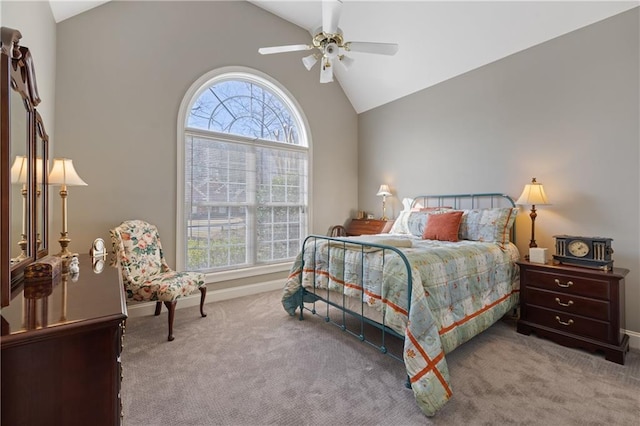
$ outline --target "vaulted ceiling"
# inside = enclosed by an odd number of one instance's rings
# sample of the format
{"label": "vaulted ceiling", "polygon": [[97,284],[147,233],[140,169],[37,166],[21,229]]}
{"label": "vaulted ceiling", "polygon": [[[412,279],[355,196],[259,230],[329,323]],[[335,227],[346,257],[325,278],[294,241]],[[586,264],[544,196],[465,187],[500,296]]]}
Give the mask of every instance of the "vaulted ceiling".
{"label": "vaulted ceiling", "polygon": [[[339,23],[346,41],[386,42],[399,44],[399,51],[394,57],[353,52],[347,54],[356,61],[348,70],[335,66],[336,82],[327,84],[340,84],[356,111],[360,113],[392,101],[546,41],[638,6],[637,1],[372,1],[344,0]],[[251,3],[309,31],[310,35],[306,40],[281,39],[276,44],[310,44],[313,32],[323,22],[321,1],[302,0],[294,1],[251,0]],[[110,0],[84,1],[49,0],[57,23]],[[281,55],[307,56],[308,52],[288,52]],[[300,63],[300,72],[320,72],[318,66],[309,71]]]}

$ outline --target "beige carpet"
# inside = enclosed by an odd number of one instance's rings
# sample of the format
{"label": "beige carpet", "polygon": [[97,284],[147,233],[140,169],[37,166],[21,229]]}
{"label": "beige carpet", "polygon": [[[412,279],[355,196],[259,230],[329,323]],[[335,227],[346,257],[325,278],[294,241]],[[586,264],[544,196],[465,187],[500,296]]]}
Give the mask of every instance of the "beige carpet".
{"label": "beige carpet", "polygon": [[132,318],[128,321],[122,358],[124,374],[122,392],[125,425],[425,425],[433,424],[468,425],[520,424],[529,425],[640,425],[640,352],[631,350],[624,367],[605,360],[603,356],[563,347],[537,337],[516,334],[513,321],[502,321],[447,356],[454,397],[435,417],[425,418],[415,403],[411,390],[404,388],[404,365],[318,318],[307,314],[305,322],[289,316],[280,306],[280,291],[206,305],[208,317],[200,318],[197,307],[177,310],[174,329],[175,341],[166,342],[166,311],[159,317]]}

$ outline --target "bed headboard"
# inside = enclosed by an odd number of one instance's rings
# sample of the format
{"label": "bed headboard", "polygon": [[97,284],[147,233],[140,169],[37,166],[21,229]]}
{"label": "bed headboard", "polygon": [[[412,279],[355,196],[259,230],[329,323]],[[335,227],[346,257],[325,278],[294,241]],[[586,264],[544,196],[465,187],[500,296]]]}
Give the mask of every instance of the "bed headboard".
{"label": "bed headboard", "polygon": [[507,195],[499,193],[483,193],[479,194],[460,194],[438,195],[420,195],[413,198],[412,207],[415,207],[418,203],[423,207],[449,207],[457,209],[497,208],[502,207],[515,207],[515,203],[511,197]]}
{"label": "bed headboard", "polygon": [[[498,208],[509,207],[515,207],[515,202],[510,196],[500,193],[481,193],[479,194],[459,194],[437,195],[421,195],[414,197],[411,207],[448,207],[461,210],[466,209]],[[515,243],[516,240],[515,223],[511,230],[510,240]]]}

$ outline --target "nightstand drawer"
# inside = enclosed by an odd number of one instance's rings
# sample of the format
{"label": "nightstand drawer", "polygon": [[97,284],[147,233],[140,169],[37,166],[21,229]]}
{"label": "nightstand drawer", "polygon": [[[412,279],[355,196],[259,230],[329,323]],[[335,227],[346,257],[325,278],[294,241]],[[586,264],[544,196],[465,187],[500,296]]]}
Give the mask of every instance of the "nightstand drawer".
{"label": "nightstand drawer", "polygon": [[373,219],[352,219],[348,226],[346,231],[348,236],[368,235],[373,234],[388,233],[394,221],[387,220]]}
{"label": "nightstand drawer", "polygon": [[609,281],[588,278],[572,275],[566,275],[555,272],[548,272],[537,270],[525,270],[527,287],[536,287],[564,293],[608,300],[610,292],[609,289]]}
{"label": "nightstand drawer", "polygon": [[611,340],[609,333],[609,323],[591,319],[572,314],[547,309],[534,306],[527,306],[527,312],[528,320],[540,325],[568,333],[580,336],[587,337],[602,341],[607,341]]}
{"label": "nightstand drawer", "polygon": [[527,297],[526,295],[527,305],[535,305],[563,312],[569,314],[577,314],[587,317],[604,321],[610,321],[610,306],[609,302],[601,300],[587,298],[571,294],[566,294],[533,288],[527,288]]}

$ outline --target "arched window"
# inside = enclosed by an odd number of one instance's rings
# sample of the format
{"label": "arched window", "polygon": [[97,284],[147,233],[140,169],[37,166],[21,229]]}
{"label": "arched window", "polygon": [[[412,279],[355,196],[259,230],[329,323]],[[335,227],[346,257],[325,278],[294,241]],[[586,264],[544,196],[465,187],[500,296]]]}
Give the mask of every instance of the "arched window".
{"label": "arched window", "polygon": [[183,123],[182,156],[183,181],[179,220],[178,241],[182,243],[183,266],[189,270],[215,272],[293,262],[308,229],[309,153],[306,125],[293,99],[267,77],[252,71],[216,72],[202,84],[192,86],[193,95],[187,94],[188,106],[181,109]]}

